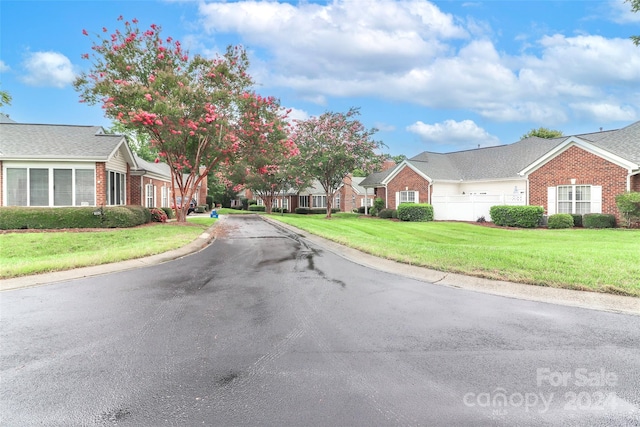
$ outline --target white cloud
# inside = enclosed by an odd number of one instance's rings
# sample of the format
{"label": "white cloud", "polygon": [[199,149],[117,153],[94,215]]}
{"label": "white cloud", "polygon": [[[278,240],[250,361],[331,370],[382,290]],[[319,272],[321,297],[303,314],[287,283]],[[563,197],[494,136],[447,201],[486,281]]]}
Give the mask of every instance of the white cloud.
{"label": "white cloud", "polygon": [[473,148],[480,146],[491,146],[498,145],[500,142],[498,138],[489,134],[487,131],[479,127],[471,120],[465,120],[458,122],[454,120],[447,120],[441,123],[437,123],[432,125],[419,121],[407,127],[408,131],[414,133],[419,136],[422,141],[426,143],[457,147],[458,149]]}
{"label": "white cloud", "polygon": [[292,108],[288,108],[289,112],[289,113],[287,118],[289,122],[292,122],[296,120],[306,120],[310,118],[310,115],[305,111],[300,109]]}
{"label": "white cloud", "polygon": [[[624,116],[640,110],[640,100],[635,94],[640,81],[640,49],[627,39],[590,35],[568,36],[551,33],[536,39],[526,38],[526,50],[507,52],[498,49],[488,37],[497,37],[487,23],[470,19],[462,20],[440,11],[437,6],[424,0],[390,1],[355,1],[334,0],[328,3],[291,3],[247,1],[203,3],[200,7],[203,26],[212,33],[237,33],[243,42],[260,54],[256,54],[257,73],[252,73],[263,87],[287,87],[301,99],[326,106],[328,97],[343,98],[357,96],[379,98],[422,105],[430,108],[470,110],[490,120],[532,122],[552,125],[583,116],[588,112]],[[585,105],[626,105],[615,114],[610,108],[584,108]]]}
{"label": "white cloud", "polygon": [[0,60],[0,72],[6,72],[10,70],[10,68],[4,61]]}
{"label": "white cloud", "polygon": [[74,68],[69,59],[63,54],[56,52],[35,52],[30,54],[24,63],[27,73],[22,79],[26,84],[34,86],[51,86],[61,88],[72,83],[75,78]]}
{"label": "white cloud", "polygon": [[638,116],[636,109],[630,106],[623,106],[612,103],[603,102],[601,103],[575,103],[571,104],[571,108],[580,113],[586,119],[597,122],[616,121],[634,121]]}

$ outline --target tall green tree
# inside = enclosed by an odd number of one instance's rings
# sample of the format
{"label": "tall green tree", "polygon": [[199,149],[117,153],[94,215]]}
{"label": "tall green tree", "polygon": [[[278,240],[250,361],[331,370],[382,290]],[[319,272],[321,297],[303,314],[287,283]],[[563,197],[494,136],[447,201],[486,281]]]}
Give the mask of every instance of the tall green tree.
{"label": "tall green tree", "polygon": [[558,130],[553,130],[543,127],[538,127],[540,128],[530,130],[530,131],[522,136],[521,139],[524,139],[530,137],[538,137],[542,138],[549,139],[555,138],[563,136],[563,132]]}
{"label": "tall green tree", "polygon": [[[109,36],[106,27],[101,34],[97,34],[92,47],[93,55],[86,54],[82,57],[92,61],[90,71],[79,76],[74,83],[83,101],[92,104],[102,104],[106,116],[121,123],[126,128],[149,136],[151,145],[171,168],[173,181],[184,200],[190,200],[200,181],[221,163],[236,161],[246,147],[245,142],[237,134],[235,124],[239,121],[240,110],[238,100],[253,82],[247,72],[249,64],[246,53],[242,48],[230,46],[224,54],[213,59],[209,59],[196,55],[191,58],[178,41],[161,37],[161,28],[153,23],[147,31],[141,32],[135,19],[131,22],[125,22],[123,30],[118,29]],[[178,221],[185,221],[188,204],[183,204],[182,209],[176,212]],[[200,165],[204,167],[204,173],[199,173]]]}
{"label": "tall green tree", "polygon": [[107,133],[114,134],[120,134],[125,136],[130,149],[141,158],[150,162],[154,162],[159,156],[157,148],[152,146],[150,142],[150,136],[146,133],[141,133],[133,129],[128,128],[120,122],[115,122],[107,131]]}
{"label": "tall green tree", "polygon": [[347,175],[358,168],[370,174],[382,162],[382,156],[376,152],[384,145],[380,142],[372,139],[377,130],[373,128],[368,130],[356,117],[360,114],[358,108],[351,108],[347,113],[327,112],[318,117],[313,117],[307,120],[295,122],[293,139],[300,151],[299,159],[304,166],[307,177],[318,180],[325,191],[327,219],[331,217],[331,212],[333,197]]}

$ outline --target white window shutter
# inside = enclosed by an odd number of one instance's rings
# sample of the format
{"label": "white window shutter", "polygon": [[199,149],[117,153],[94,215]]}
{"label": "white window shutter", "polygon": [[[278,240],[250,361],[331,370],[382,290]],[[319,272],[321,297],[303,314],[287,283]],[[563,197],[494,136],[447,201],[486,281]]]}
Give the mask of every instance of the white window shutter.
{"label": "white window shutter", "polygon": [[556,187],[548,187],[547,190],[547,213],[548,215],[552,215],[556,213]]}
{"label": "white window shutter", "polygon": [[419,193],[420,192],[416,191],[414,193],[414,203],[419,203]]}
{"label": "white window shutter", "polygon": [[396,192],[395,194],[396,208],[397,209],[400,203],[399,201],[400,197],[400,192]]}
{"label": "white window shutter", "polygon": [[591,186],[591,204],[590,213],[602,213],[602,186]]}

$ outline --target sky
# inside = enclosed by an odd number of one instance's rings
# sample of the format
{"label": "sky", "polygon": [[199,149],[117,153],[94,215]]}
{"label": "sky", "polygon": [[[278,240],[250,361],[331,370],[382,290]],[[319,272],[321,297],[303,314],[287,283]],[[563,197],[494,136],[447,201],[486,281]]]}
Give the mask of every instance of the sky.
{"label": "sky", "polygon": [[328,112],[346,112],[352,107],[360,108],[360,121],[368,128],[379,129],[373,138],[384,143],[383,153],[412,157],[424,151],[448,152],[513,143],[529,131],[543,126],[570,135],[624,127],[640,119],[640,47],[630,42],[630,35],[640,35],[640,13],[632,13],[630,4],[620,0],[548,1],[481,1],[369,0],[297,1],[136,1],[94,0],[62,1],[0,0],[0,89],[10,94],[13,102],[0,108],[16,122],[33,123],[112,126],[100,107],[79,103],[79,95],[71,84],[78,73],[89,70],[90,63],[80,57],[90,52],[93,39],[82,35],[84,29],[91,35],[123,28],[119,15],[128,20],[138,19],[142,32],[154,23],[162,28],[162,36],[177,39],[193,54],[213,57],[231,45],[242,45],[248,52],[257,93],[278,98],[283,106],[291,109],[291,118],[302,119]]}

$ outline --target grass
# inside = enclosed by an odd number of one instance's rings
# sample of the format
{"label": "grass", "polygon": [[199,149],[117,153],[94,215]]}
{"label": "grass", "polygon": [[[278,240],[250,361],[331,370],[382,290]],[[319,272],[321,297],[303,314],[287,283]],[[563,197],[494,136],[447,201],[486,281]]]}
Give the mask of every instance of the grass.
{"label": "grass", "polygon": [[495,228],[466,223],[450,222],[398,222],[359,216],[355,214],[335,214],[329,221],[322,215],[272,215],[271,218],[290,224],[298,228],[376,256],[442,271],[535,285],[613,293],[640,297],[640,230],[616,229],[568,229],[560,230],[538,229],[513,229]]}
{"label": "grass", "polygon": [[10,233],[0,234],[0,279],[109,263],[157,254],[181,247],[197,238],[206,228],[216,221],[207,217],[188,218],[189,225],[179,225],[175,223],[161,224],[157,223],[135,228],[98,231]]}

